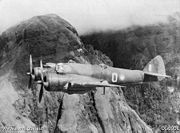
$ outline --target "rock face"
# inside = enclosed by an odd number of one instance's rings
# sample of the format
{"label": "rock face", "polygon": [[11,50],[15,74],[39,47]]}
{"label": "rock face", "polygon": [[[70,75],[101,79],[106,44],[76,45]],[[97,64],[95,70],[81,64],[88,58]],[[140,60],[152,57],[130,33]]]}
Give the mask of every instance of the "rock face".
{"label": "rock face", "polygon": [[[0,106],[0,124],[2,129],[7,132],[9,131],[9,127],[14,129],[24,128],[20,131],[25,133],[25,129],[30,130],[33,132],[38,132],[37,128],[41,128],[43,133],[48,132],[52,133],[54,132],[61,133],[59,132],[74,133],[118,133],[122,132],[129,133],[151,133],[152,131],[127,104],[122,91],[120,90],[109,88],[106,89],[106,94],[102,96],[102,88],[98,88],[96,92],[91,92],[81,95],[76,94],[70,95],[59,92],[49,92],[45,91],[42,102],[38,104],[38,97],[40,86],[33,83],[33,89],[28,90],[27,86],[28,82],[28,77],[25,72],[29,71],[29,54],[31,53],[33,57],[33,62],[34,66],[39,66],[39,60],[43,58],[43,62],[66,62],[71,59],[81,63],[86,63],[97,64],[104,63],[112,66],[112,63],[107,56],[89,46],[85,47],[79,38],[76,30],[69,23],[58,16],[53,14],[34,17],[6,30],[0,37]],[[57,122],[57,113],[61,114],[59,119]],[[79,49],[83,49],[80,52]]]}

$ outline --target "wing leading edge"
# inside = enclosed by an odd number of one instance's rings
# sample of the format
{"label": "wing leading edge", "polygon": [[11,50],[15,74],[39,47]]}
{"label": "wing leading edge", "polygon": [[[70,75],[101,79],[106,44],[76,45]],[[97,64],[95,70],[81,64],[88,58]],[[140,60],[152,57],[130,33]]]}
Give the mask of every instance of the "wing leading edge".
{"label": "wing leading edge", "polygon": [[125,87],[123,86],[118,85],[110,84],[106,81],[97,81],[91,82],[93,81],[88,82],[90,81],[84,82],[77,82],[71,81],[70,84],[71,82],[71,87],[118,87],[116,88]]}

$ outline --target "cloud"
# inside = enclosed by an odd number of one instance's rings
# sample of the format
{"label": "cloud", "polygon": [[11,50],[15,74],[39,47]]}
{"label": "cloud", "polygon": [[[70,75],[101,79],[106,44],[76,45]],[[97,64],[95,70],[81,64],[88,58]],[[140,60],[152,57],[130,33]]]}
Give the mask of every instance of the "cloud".
{"label": "cloud", "polygon": [[180,0],[112,0],[114,1],[106,0],[2,0],[0,3],[0,32],[11,26],[20,22],[21,21],[32,17],[38,15],[53,13],[57,14],[71,23],[77,30],[81,34],[94,30],[103,30],[112,29],[110,30],[124,28],[133,25],[142,25],[151,24],[159,22],[165,22],[167,16],[175,12],[180,12]]}

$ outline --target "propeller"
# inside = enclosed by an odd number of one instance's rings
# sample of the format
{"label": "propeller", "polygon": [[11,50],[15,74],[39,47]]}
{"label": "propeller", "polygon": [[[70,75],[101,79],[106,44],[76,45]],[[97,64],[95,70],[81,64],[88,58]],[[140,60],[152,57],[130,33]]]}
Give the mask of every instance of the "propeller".
{"label": "propeller", "polygon": [[32,80],[33,80],[35,76],[34,77],[33,65],[32,60],[32,56],[31,54],[29,59],[30,67],[30,72],[27,73],[28,76],[29,74],[29,79],[28,88],[30,89],[32,84]]}
{"label": "propeller", "polygon": [[41,102],[44,91],[44,87],[48,88],[48,82],[44,81],[44,70],[42,60],[40,60],[40,74],[39,72],[40,76],[40,80],[35,83],[40,84],[41,84],[41,86],[39,96],[39,102]]}
{"label": "propeller", "polygon": [[41,72],[41,83],[40,81],[41,87],[39,95],[39,102],[41,102],[44,91],[44,82],[43,69],[43,65],[42,60],[40,60],[40,64]]}
{"label": "propeller", "polygon": [[[34,68],[33,69],[32,55],[30,54],[29,62],[30,66],[30,72],[27,73],[28,76],[29,74],[29,79],[28,88],[30,89],[32,85],[32,81],[35,80],[35,75],[40,76],[40,80],[35,83],[41,84],[41,86],[39,94],[39,102],[41,102],[44,91],[44,84],[47,85],[47,83],[44,83],[44,77],[43,73],[44,71],[42,59],[40,61],[40,67]],[[38,71],[38,75],[37,73]]]}

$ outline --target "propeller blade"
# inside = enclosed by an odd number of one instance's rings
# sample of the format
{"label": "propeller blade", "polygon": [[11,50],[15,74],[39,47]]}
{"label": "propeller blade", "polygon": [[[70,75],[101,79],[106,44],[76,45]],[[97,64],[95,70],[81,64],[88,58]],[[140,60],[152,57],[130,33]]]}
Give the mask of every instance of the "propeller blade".
{"label": "propeller blade", "polygon": [[43,66],[42,59],[40,61],[41,75],[41,81],[44,82],[43,70]]}
{"label": "propeller blade", "polygon": [[39,104],[41,102],[43,94],[43,85],[42,83],[39,95]]}
{"label": "propeller blade", "polygon": [[29,79],[28,88],[29,90],[31,88],[32,80],[31,76]]}
{"label": "propeller blade", "polygon": [[42,58],[40,61],[40,68],[43,69],[43,67]]}
{"label": "propeller blade", "polygon": [[44,82],[43,71],[43,67],[42,60],[40,60],[40,62],[41,74],[40,73],[41,77],[41,87],[39,95],[39,104],[41,102],[43,94],[44,88]]}
{"label": "propeller blade", "polygon": [[33,69],[32,71],[33,67],[32,60],[32,55],[30,55],[30,60],[29,58],[30,64],[30,74],[32,74],[32,73]]}
{"label": "propeller blade", "polygon": [[33,75],[33,68],[32,59],[32,55],[30,53],[29,62],[30,72],[27,73],[27,75],[29,75],[28,89],[32,88],[31,87]]}

